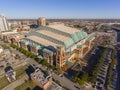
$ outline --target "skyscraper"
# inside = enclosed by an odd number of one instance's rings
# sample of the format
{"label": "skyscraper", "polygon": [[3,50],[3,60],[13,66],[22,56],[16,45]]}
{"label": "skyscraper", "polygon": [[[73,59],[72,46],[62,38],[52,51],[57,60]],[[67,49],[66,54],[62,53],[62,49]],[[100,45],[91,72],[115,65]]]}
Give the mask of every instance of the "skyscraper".
{"label": "skyscraper", "polygon": [[0,14],[0,32],[3,31],[7,31],[8,30],[8,26],[7,22],[6,17]]}
{"label": "skyscraper", "polygon": [[38,26],[45,26],[46,24],[46,19],[44,18],[39,18],[38,21]]}

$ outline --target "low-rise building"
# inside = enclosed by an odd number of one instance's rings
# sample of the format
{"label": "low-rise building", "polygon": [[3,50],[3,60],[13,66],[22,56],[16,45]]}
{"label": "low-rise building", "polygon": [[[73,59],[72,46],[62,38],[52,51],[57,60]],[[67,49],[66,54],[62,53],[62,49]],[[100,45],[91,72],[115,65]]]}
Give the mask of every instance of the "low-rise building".
{"label": "low-rise building", "polygon": [[19,25],[18,29],[16,30],[21,31],[29,31],[30,30],[30,26],[26,25]]}
{"label": "low-rise building", "polygon": [[16,31],[3,32],[1,34],[1,39],[2,39],[7,42],[12,43],[18,45],[18,41],[23,38],[25,37],[26,32],[18,32],[15,30]]}
{"label": "low-rise building", "polygon": [[38,67],[35,71],[35,72],[32,73],[31,76],[32,81],[35,83],[44,90],[48,90],[47,89],[52,83],[52,77],[50,75],[48,76],[43,73]]}
{"label": "low-rise building", "polygon": [[15,80],[16,80],[16,76],[15,78],[16,74],[16,73],[11,66],[7,66],[5,69],[5,75],[8,81],[11,82]]}

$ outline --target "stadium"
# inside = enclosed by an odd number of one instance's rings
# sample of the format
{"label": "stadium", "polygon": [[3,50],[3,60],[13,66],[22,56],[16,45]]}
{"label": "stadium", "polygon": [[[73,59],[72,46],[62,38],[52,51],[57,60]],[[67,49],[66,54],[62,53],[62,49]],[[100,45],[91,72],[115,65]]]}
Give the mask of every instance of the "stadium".
{"label": "stadium", "polygon": [[70,66],[74,64],[76,61],[77,60],[83,57],[86,52],[91,48],[92,42],[95,38],[95,33],[89,34],[89,35],[85,32],[83,30],[79,30],[74,28],[68,27],[63,24],[56,24],[58,25],[41,26],[36,29],[37,30],[31,31],[31,32],[27,34],[27,36],[19,41],[19,46],[39,56],[40,56],[46,60],[52,65],[56,65],[55,66],[60,68],[65,66],[66,65]]}

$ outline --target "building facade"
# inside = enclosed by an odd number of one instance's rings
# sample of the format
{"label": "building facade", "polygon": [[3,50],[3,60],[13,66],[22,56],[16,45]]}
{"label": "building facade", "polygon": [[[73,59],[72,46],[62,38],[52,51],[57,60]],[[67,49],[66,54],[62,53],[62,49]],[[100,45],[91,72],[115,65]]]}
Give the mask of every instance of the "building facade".
{"label": "building facade", "polygon": [[8,28],[8,24],[5,16],[1,15],[0,16],[0,31],[8,31],[9,29]]}
{"label": "building facade", "polygon": [[38,21],[38,26],[45,26],[46,24],[46,19],[44,18],[39,18]]}

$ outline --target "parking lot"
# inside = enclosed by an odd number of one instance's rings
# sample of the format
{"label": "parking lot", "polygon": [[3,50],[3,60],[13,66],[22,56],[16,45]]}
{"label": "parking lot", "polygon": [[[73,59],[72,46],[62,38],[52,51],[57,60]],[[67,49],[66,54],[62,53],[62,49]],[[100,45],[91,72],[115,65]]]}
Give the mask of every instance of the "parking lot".
{"label": "parking lot", "polygon": [[98,90],[105,90],[106,79],[109,65],[110,65],[111,61],[111,53],[112,49],[108,48],[108,50],[105,58],[104,59],[104,63],[103,63],[101,68],[100,69],[98,74],[97,79],[95,86],[95,89]]}
{"label": "parking lot", "polygon": [[83,70],[89,72],[94,64],[95,64],[102,52],[102,48],[98,46],[99,47],[94,47],[94,48],[89,51],[91,52],[88,52],[84,58],[84,59],[87,63],[88,64],[87,67],[83,67]]}

